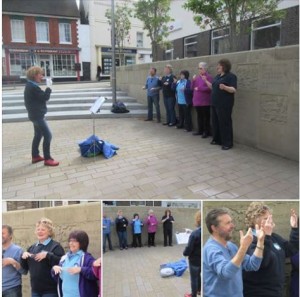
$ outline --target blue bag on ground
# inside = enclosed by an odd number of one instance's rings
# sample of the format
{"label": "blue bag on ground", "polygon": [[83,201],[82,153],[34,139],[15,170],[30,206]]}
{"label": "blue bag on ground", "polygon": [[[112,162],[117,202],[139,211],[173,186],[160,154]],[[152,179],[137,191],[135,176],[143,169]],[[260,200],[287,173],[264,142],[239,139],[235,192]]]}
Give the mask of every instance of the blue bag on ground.
{"label": "blue bag on ground", "polygon": [[99,139],[97,136],[93,135],[84,140],[79,143],[80,150],[81,152],[81,156],[86,157],[93,157],[99,155],[102,153],[106,159],[113,157],[116,153],[116,152],[120,148],[106,141]]}
{"label": "blue bag on ground", "polygon": [[187,263],[185,258],[183,258],[179,260],[179,261],[167,263],[160,266],[161,270],[163,268],[172,268],[174,270],[174,274],[178,277],[182,276],[185,271],[187,268]]}

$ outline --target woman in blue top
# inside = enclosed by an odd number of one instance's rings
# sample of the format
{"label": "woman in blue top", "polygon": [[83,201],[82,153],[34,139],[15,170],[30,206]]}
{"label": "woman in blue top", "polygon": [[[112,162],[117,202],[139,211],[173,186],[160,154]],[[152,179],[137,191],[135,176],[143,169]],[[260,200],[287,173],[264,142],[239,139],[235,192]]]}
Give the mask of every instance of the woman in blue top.
{"label": "woman in blue top", "polygon": [[86,232],[80,230],[78,231],[72,231],[68,239],[70,251],[61,258],[59,265],[53,266],[53,276],[58,280],[58,290],[59,296],[68,297],[98,297],[98,290],[97,279],[93,272],[93,264],[95,260],[91,254],[87,252],[87,250],[89,243],[89,238]]}
{"label": "woman in blue top", "polygon": [[135,213],[132,220],[131,225],[132,223],[133,235],[133,247],[136,248],[138,242],[139,247],[142,247],[142,241],[141,236],[143,223],[141,221],[138,214],[136,213]]}
{"label": "woman in blue top", "polygon": [[172,87],[176,92],[176,96],[178,105],[179,113],[179,122],[176,128],[179,129],[185,128],[185,132],[190,132],[192,129],[192,119],[191,115],[192,101],[192,96],[193,92],[191,88],[191,82],[189,79],[189,72],[183,69],[180,73],[180,79],[177,81],[174,77],[174,82]]}

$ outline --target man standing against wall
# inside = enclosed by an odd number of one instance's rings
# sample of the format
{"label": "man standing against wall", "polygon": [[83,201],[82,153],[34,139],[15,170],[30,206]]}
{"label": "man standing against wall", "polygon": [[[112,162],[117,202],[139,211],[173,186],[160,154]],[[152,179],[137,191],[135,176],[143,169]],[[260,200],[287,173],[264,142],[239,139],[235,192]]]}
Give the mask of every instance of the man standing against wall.
{"label": "man standing against wall", "polygon": [[159,91],[161,87],[161,82],[156,74],[156,68],[152,67],[151,67],[149,71],[149,75],[147,78],[145,86],[142,88],[147,90],[148,113],[148,117],[144,120],[147,121],[152,121],[153,119],[153,105],[154,105],[156,109],[156,113],[157,121],[159,124],[161,122],[161,118],[159,100]]}
{"label": "man standing against wall", "polygon": [[210,211],[206,217],[206,225],[211,236],[204,245],[203,258],[203,271],[204,297],[243,297],[243,289],[242,270],[253,271],[259,269],[262,261],[264,245],[265,231],[269,226],[266,224],[260,228],[256,225],[257,244],[254,252],[252,256],[247,255],[246,253],[253,239],[252,231],[250,227],[245,235],[240,230],[240,247],[238,248],[235,244],[231,242],[232,234],[234,227],[233,221],[229,212],[226,208],[218,208]]}
{"label": "man standing against wall", "polygon": [[26,274],[25,270],[21,268],[21,266],[19,262],[21,258],[22,252],[23,254],[22,248],[12,243],[13,231],[11,226],[7,225],[3,225],[2,228],[2,297],[22,297],[22,274]]}

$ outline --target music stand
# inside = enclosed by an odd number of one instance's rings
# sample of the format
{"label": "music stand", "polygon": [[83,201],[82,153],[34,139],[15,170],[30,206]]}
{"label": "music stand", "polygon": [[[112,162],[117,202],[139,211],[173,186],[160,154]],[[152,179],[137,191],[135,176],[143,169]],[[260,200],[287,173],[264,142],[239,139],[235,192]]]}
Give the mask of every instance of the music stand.
{"label": "music stand", "polygon": [[95,140],[96,135],[94,134],[96,134],[95,129],[96,131],[95,124],[95,115],[98,113],[100,113],[100,110],[102,106],[106,100],[106,98],[104,97],[98,97],[91,107],[90,106],[90,111],[92,116],[93,126],[93,131],[94,141],[93,145],[94,149],[94,157],[95,159],[96,145],[96,138]]}

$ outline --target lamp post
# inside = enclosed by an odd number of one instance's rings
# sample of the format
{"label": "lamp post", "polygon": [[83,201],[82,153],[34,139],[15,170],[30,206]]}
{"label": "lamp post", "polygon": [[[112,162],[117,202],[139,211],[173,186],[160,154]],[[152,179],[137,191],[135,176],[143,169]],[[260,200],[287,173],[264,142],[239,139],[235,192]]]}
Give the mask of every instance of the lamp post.
{"label": "lamp post", "polygon": [[112,102],[115,103],[116,103],[116,62],[115,43],[115,9],[114,0],[111,0],[111,35],[112,53],[112,66],[111,73],[112,91]]}

